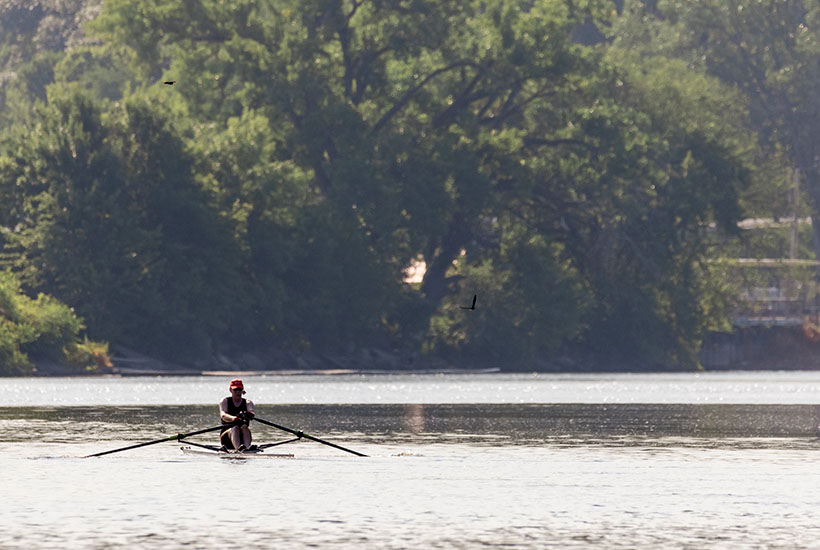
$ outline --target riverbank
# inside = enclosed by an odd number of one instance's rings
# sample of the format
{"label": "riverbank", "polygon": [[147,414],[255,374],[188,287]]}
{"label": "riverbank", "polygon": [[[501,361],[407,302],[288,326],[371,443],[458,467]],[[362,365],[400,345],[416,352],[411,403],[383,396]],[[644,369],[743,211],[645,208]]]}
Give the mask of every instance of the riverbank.
{"label": "riverbank", "polygon": [[[402,373],[549,372],[663,372],[692,370],[661,365],[646,365],[589,358],[568,357],[518,366],[499,364],[481,364],[453,361],[406,352],[389,351],[376,348],[366,348],[344,353],[295,353],[275,349],[231,354],[221,354],[183,364],[154,357],[117,345],[111,347],[111,365],[83,371],[47,360],[33,359],[37,376],[73,376],[80,375],[147,376],[167,375],[182,376],[246,376],[254,374],[275,374],[284,375],[307,374]],[[740,370],[820,370],[820,335],[800,327],[755,327],[736,330],[731,333],[711,333],[704,338],[700,359],[703,371]]]}
{"label": "riverbank", "polygon": [[718,332],[707,334],[703,341],[700,356],[700,360],[706,370],[820,370],[820,332],[812,325],[801,326],[740,327],[732,332]]}
{"label": "riverbank", "polygon": [[501,367],[490,367],[476,368],[465,365],[461,366],[435,358],[420,358],[411,354],[391,352],[373,348],[362,349],[349,353],[295,353],[278,350],[271,350],[239,353],[232,355],[219,354],[207,359],[196,360],[189,363],[174,362],[143,354],[135,350],[119,346],[112,346],[111,366],[100,366],[93,370],[79,371],[75,368],[48,360],[32,360],[36,368],[35,376],[70,376],[85,375],[142,376],[244,376],[264,374],[290,375],[311,374],[323,375],[369,373],[470,373],[499,372]]}
{"label": "riverbank", "polygon": [[[597,365],[593,362],[564,358],[549,362],[544,361],[524,366],[513,366],[502,364],[477,364],[466,361],[450,361],[435,357],[425,357],[415,353],[391,351],[375,348],[363,348],[350,352],[326,353],[297,353],[273,349],[232,354],[220,354],[207,358],[184,363],[171,361],[147,355],[133,349],[112,345],[110,358],[112,364],[84,371],[48,360],[42,361],[32,358],[36,368],[35,376],[77,376],[81,375],[136,376],[245,376],[265,374],[286,375],[315,374],[319,375],[400,373],[407,374],[516,372],[616,372],[633,370],[624,365],[610,363]],[[671,370],[660,368],[645,368],[637,370],[654,371]]]}

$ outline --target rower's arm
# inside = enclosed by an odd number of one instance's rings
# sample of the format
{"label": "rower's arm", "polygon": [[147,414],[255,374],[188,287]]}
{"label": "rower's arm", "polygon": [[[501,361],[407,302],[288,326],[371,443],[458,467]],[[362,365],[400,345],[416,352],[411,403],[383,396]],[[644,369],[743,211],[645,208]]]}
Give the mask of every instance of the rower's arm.
{"label": "rower's arm", "polygon": [[227,397],[221,401],[220,406],[220,417],[222,421],[227,423],[231,423],[235,421],[237,417],[232,415],[227,412]]}

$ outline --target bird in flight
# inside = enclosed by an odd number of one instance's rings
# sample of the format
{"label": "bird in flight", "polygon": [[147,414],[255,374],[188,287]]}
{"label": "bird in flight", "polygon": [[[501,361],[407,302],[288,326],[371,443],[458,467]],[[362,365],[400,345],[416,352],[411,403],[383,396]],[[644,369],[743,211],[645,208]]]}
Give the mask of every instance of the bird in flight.
{"label": "bird in flight", "polygon": [[170,80],[168,81],[164,81],[163,84],[168,85],[174,85],[176,81],[174,80]]}
{"label": "bird in flight", "polygon": [[462,306],[458,306],[461,308],[459,309],[471,310],[475,310],[477,295],[474,295],[473,298],[472,303],[470,307]]}

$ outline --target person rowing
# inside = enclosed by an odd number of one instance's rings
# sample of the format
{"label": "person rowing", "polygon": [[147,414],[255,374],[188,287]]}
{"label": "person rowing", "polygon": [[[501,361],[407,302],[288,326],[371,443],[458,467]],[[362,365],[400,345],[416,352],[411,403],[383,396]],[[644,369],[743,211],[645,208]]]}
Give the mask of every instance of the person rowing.
{"label": "person rowing", "polygon": [[[261,418],[254,418],[253,402],[242,397],[245,393],[244,385],[241,379],[232,379],[229,386],[231,395],[220,402],[220,425],[184,433],[178,433],[157,439],[88,455],[82,458],[97,457],[171,441],[176,441],[190,446],[180,448],[184,452],[192,452],[192,447],[203,448],[218,456],[230,451],[241,453],[245,451],[254,451],[247,456],[253,456],[267,448],[294,442],[304,439],[313,441],[362,457],[367,455],[319,438],[297,429],[289,428]],[[297,436],[293,439],[261,445],[253,445],[249,424],[252,419],[263,424]],[[218,431],[220,432],[221,448],[185,440],[186,438],[206,433]],[[267,456],[281,457],[293,455],[272,454]],[[231,458],[244,458],[237,456]]]}
{"label": "person rowing", "polygon": [[253,405],[252,401],[241,397],[246,393],[241,379],[233,379],[230,383],[230,396],[224,398],[220,404],[220,416],[223,427],[220,436],[220,442],[224,450],[236,450],[240,452],[253,449],[251,432],[249,426],[250,421],[254,418]]}

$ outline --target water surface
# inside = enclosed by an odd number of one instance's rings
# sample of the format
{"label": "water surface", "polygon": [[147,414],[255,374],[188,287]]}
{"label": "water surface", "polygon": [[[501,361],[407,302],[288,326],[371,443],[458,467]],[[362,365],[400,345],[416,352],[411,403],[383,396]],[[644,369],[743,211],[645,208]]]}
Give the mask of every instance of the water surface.
{"label": "water surface", "polygon": [[[249,376],[244,379],[250,398],[259,403],[282,404],[318,403],[323,404],[405,403],[411,404],[462,403],[667,403],[820,404],[820,372],[788,371],[779,372],[756,371],[750,372],[667,373],[559,374],[531,373],[527,374],[415,375]],[[225,395],[230,377],[146,377],[132,378],[58,377],[52,378],[0,378],[0,406],[63,405],[140,405],[205,404],[216,403]]]}
{"label": "water surface", "polygon": [[[215,404],[225,391],[221,379],[2,379],[0,390],[0,548],[223,548],[237,544],[276,548],[612,548],[816,548],[820,531],[815,518],[820,501],[819,444],[820,406],[810,398],[820,381],[813,373],[723,373],[719,376],[638,375],[422,377],[301,377],[295,380],[250,378],[245,381],[260,416],[369,455],[364,459],[306,440],[275,448],[296,457],[235,461],[182,454],[174,441],[97,458],[80,458],[88,454],[218,424]],[[257,442],[281,441],[291,436],[256,423],[253,430]],[[215,436],[207,433],[193,440],[212,443]]]}

